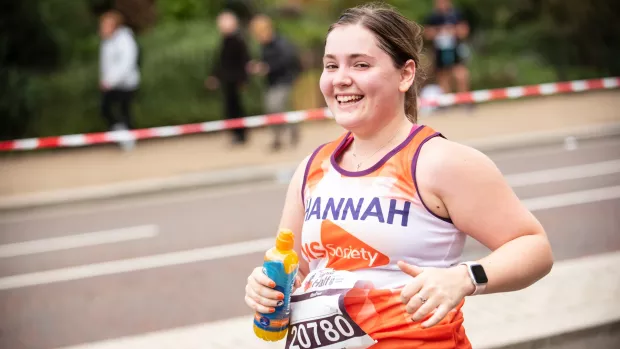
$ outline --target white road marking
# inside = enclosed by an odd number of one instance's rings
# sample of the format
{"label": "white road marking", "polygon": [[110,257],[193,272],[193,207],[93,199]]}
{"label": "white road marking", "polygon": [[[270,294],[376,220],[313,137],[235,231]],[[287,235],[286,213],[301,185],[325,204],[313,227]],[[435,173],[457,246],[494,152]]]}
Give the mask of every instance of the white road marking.
{"label": "white road marking", "polygon": [[101,245],[155,237],[159,233],[157,225],[144,225],[118,229],[71,235],[59,237],[36,240],[0,245],[0,258],[4,258],[34,254],[47,252],[64,250],[82,247]]}
{"label": "white road marking", "polygon": [[521,200],[530,211],[534,211],[571,206],[589,203],[616,199],[620,197],[620,186],[615,186],[611,187],[607,187],[581,191],[560,194]]}
{"label": "white road marking", "polygon": [[[614,301],[617,297],[617,283],[612,275],[620,273],[620,251],[592,256],[555,262],[552,272],[537,283],[522,291],[468,298],[463,309],[465,316],[464,326],[472,343],[475,348],[495,348],[528,340],[547,337],[614,322],[620,320],[620,303]],[[284,341],[268,342],[257,339],[252,330],[252,312],[248,309],[248,315],[228,319],[169,329],[61,348],[56,349],[167,349],[240,348],[269,349],[282,348]],[[604,278],[597,286],[595,297],[577,296],[591,292],[591,284],[598,278]],[[507,309],[505,316],[498,316],[496,309]],[[570,288],[575,292],[557,292],[566,287]],[[575,309],[587,309],[575,313]],[[574,275],[584,275],[576,279]],[[575,321],[575,316],[579,316],[579,321]],[[520,331],[514,332],[515,326]]]}
{"label": "white road marking", "polygon": [[[249,193],[270,192],[280,190],[286,192],[287,185],[281,181],[290,174],[284,169],[279,169],[278,174],[279,183],[241,184],[231,187],[201,188],[190,191],[184,190],[159,195],[149,196],[148,200],[141,196],[107,200],[103,202],[86,202],[57,207],[47,207],[0,214],[0,224],[5,224],[38,219],[46,219],[69,215],[74,217],[78,215],[114,210],[126,210],[134,208],[142,208],[174,204],[175,203],[234,196],[235,195],[242,196]],[[579,165],[546,170],[504,175],[510,184],[516,187],[539,184],[558,182],[570,179],[588,178],[618,172],[618,159],[603,162]]]}
{"label": "white road marking", "polygon": [[161,194],[156,193],[130,197],[107,199],[103,201],[87,201],[63,205],[21,210],[9,213],[0,212],[0,224],[2,224],[70,216],[73,217],[84,214],[90,214],[94,212],[117,211],[163,206],[179,203],[184,203],[201,200],[235,196],[244,196],[250,193],[272,192],[278,190],[283,190],[282,197],[284,197],[287,185],[279,183],[252,183],[223,187],[216,187],[188,189],[168,192]]}
{"label": "white road marking", "polygon": [[578,149],[579,145],[579,143],[576,137],[572,136],[571,136],[564,138],[564,148],[568,151],[573,151]]}
{"label": "white road marking", "polygon": [[[274,237],[256,240],[161,254],[78,266],[11,276],[0,278],[0,290],[4,290],[87,278],[157,268],[232,257],[263,252],[274,245]],[[620,186],[609,187],[527,199],[522,202],[532,211],[541,210],[615,199],[620,198]]]}
{"label": "white road marking", "polygon": [[[492,160],[496,162],[501,161],[507,161],[511,160],[518,161],[527,161],[526,158],[533,157],[559,155],[565,154],[567,151],[564,146],[564,142],[559,142],[538,147],[526,147],[523,149],[516,148],[518,149],[501,150],[488,152]],[[580,151],[598,148],[602,152],[610,154],[609,151],[620,147],[620,141],[617,136],[613,138],[604,140],[598,139],[592,139],[584,140],[579,142],[579,149]]]}
{"label": "white road marking", "polygon": [[587,164],[537,171],[510,175],[506,175],[505,178],[510,185],[514,188],[522,187],[540,184],[546,184],[568,180],[588,178],[616,173],[620,172],[620,159],[609,161]]}
{"label": "white road marking", "polygon": [[4,290],[36,285],[53,283],[121,273],[164,267],[231,257],[266,251],[274,245],[276,238],[268,238],[258,240],[201,248],[134,258],[78,266],[11,276],[0,278],[0,290]]}

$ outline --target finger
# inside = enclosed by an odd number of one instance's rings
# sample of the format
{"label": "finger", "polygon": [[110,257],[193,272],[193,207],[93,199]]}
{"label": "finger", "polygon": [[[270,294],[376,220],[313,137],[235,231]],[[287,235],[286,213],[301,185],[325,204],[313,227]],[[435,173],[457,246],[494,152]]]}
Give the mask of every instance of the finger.
{"label": "finger", "polygon": [[257,303],[267,307],[276,307],[282,305],[283,300],[277,299],[272,299],[264,297],[258,294],[250,285],[246,285],[246,294]]}
{"label": "finger", "polygon": [[284,296],[282,292],[277,291],[271,288],[265,286],[257,282],[254,278],[250,277],[248,280],[248,286],[258,295],[265,298],[273,300],[283,300]]}
{"label": "finger", "polygon": [[423,272],[423,268],[414,265],[408,264],[400,260],[397,264],[402,271],[414,277],[415,277],[422,273]]}
{"label": "finger", "polygon": [[268,314],[273,312],[274,310],[273,308],[269,308],[264,306],[257,303],[247,295],[246,294],[245,299],[246,303],[249,307],[257,312],[264,314]]}
{"label": "finger", "polygon": [[436,297],[432,297],[426,301],[423,305],[419,307],[412,317],[413,322],[414,321],[419,321],[424,318],[434,310],[441,304],[441,300]]}
{"label": "finger", "polygon": [[251,275],[255,280],[255,281],[264,286],[272,288],[276,286],[276,283],[267,276],[264,272],[262,267],[259,267],[255,268]]}
{"label": "finger", "polygon": [[422,288],[423,284],[423,280],[419,279],[414,279],[413,281],[408,284],[402,289],[401,294],[401,300],[403,304],[407,304],[415,294],[419,293]]}
{"label": "finger", "polygon": [[441,321],[452,309],[451,306],[450,308],[446,303],[442,304],[436,309],[434,314],[427,320],[423,323],[422,322],[422,327],[423,327],[427,328],[435,325]]}
{"label": "finger", "polygon": [[423,295],[419,293],[418,293],[411,297],[411,298],[408,303],[407,302],[406,309],[407,313],[412,314],[413,314],[423,305],[427,302],[428,298],[428,297]]}
{"label": "finger", "polygon": [[301,278],[299,274],[297,274],[295,278],[294,287],[296,288],[300,287],[302,282]]}

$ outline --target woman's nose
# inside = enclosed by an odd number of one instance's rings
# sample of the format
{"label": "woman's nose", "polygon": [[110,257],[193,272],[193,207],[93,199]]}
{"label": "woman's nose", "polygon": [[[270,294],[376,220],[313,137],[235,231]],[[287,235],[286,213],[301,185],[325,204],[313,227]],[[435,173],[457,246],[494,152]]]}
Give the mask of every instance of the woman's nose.
{"label": "woman's nose", "polygon": [[340,68],[335,74],[333,82],[334,86],[347,86],[351,84],[352,80],[349,74],[348,69],[344,68]]}

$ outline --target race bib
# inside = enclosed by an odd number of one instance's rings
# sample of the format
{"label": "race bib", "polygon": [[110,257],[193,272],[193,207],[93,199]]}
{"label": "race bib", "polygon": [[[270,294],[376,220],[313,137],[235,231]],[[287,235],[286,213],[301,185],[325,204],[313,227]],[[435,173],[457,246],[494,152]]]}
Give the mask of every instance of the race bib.
{"label": "race bib", "polygon": [[285,349],[312,349],[316,348],[335,349],[351,349],[356,348],[361,349],[370,347],[376,342],[356,324],[347,313],[344,304],[344,295],[354,287],[364,287],[353,273],[345,271],[338,271],[331,269],[319,269],[310,273],[303,282],[301,287],[294,292],[291,297],[291,312],[290,325],[286,341]]}

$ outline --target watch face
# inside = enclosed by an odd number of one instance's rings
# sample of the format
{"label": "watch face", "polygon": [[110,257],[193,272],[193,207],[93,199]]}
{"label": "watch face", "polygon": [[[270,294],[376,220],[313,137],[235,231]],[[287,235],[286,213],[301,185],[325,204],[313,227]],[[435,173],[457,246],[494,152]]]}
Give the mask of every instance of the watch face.
{"label": "watch face", "polygon": [[473,274],[475,279],[476,283],[480,284],[484,284],[488,282],[488,280],[485,272],[483,267],[480,265],[472,265],[471,268]]}

